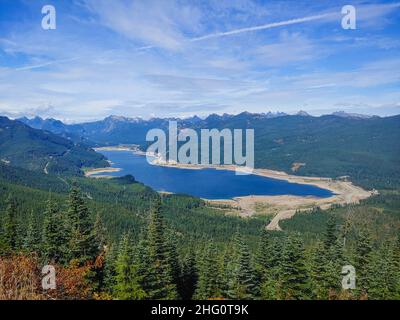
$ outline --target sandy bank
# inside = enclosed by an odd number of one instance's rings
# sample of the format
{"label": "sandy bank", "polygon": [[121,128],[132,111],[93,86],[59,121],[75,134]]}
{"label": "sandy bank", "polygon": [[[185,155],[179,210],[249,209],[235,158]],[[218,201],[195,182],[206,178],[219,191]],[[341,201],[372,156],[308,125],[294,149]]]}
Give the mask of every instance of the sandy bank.
{"label": "sandy bank", "polygon": [[[121,168],[116,168],[109,167],[105,168],[102,168],[90,169],[84,172],[86,177],[90,177],[96,174],[100,173],[104,173],[117,172],[121,171]],[[97,177],[107,177],[103,175],[98,175],[100,176],[94,176]]]}
{"label": "sandy bank", "polygon": [[96,151],[134,151],[139,150],[137,145],[122,145],[120,146],[109,146],[93,148]]}
{"label": "sandy bank", "polygon": [[[350,182],[337,179],[318,177],[311,177],[292,175],[285,172],[266,169],[253,169],[252,174],[275,179],[284,180],[293,183],[312,185],[324,189],[332,191],[334,195],[327,198],[321,198],[309,196],[295,196],[289,195],[267,196],[256,196],[252,195],[243,197],[237,197],[233,199],[211,200],[207,200],[213,203],[218,204],[229,205],[239,209],[241,217],[250,217],[256,214],[271,216],[273,220],[265,227],[269,230],[281,230],[278,222],[285,219],[289,219],[298,211],[305,211],[317,206],[322,209],[326,209],[335,204],[345,204],[356,203],[377,193],[377,191],[368,191],[354,185]],[[161,161],[154,161],[153,164],[164,166],[189,169],[194,169],[213,168],[221,170],[246,171],[246,169],[233,165],[206,166],[200,165],[169,163]],[[261,209],[257,211],[257,207]]]}

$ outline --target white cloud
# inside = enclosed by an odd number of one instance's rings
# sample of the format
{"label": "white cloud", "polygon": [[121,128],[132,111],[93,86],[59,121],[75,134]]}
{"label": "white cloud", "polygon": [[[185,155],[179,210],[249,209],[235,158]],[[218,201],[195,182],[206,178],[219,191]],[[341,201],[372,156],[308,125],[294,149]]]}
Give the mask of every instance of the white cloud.
{"label": "white cloud", "polygon": [[373,87],[397,83],[400,81],[400,73],[392,71],[394,70],[400,70],[400,59],[390,59],[388,60],[384,60],[368,63],[360,68],[341,72],[318,72],[304,75],[297,77],[293,77],[293,84],[299,86],[304,86],[307,88],[315,88],[315,89],[331,87],[364,88]]}
{"label": "white cloud", "polygon": [[278,42],[261,46],[257,48],[254,52],[256,54],[258,61],[265,65],[274,66],[288,65],[297,62],[311,60],[315,61],[319,57],[325,54],[325,49],[318,45],[313,41],[304,36],[299,33],[290,34],[287,32],[282,32]]}
{"label": "white cloud", "polygon": [[99,17],[100,23],[114,31],[123,35],[127,38],[133,40],[163,48],[176,49],[180,47],[185,39],[184,31],[195,27],[196,23],[200,16],[196,8],[188,5],[180,5],[174,1],[129,1],[131,2],[116,0],[112,1],[102,0],[86,0],[89,9]]}

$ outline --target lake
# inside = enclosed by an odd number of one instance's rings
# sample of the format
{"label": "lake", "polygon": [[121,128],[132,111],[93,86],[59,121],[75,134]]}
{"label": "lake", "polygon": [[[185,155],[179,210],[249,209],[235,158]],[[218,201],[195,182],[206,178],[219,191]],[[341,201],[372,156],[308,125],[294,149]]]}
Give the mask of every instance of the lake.
{"label": "lake", "polygon": [[121,168],[122,170],[118,172],[106,173],[110,176],[121,176],[129,174],[133,175],[137,181],[141,182],[157,191],[163,191],[175,193],[182,193],[208,199],[230,199],[235,197],[253,195],[283,195],[312,196],[324,198],[332,196],[333,192],[314,186],[295,183],[291,183],[287,181],[264,177],[256,175],[235,175],[235,172],[230,170],[219,170],[211,168],[203,169],[183,169],[171,167],[166,167],[149,164],[145,156],[136,154],[130,151],[99,151],[104,155],[113,163],[111,167]]}

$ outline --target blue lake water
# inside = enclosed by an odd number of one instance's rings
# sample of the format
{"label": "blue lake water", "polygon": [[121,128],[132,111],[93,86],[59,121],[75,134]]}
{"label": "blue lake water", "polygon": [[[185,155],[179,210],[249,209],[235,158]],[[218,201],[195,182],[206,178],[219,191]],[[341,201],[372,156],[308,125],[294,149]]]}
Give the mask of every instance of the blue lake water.
{"label": "blue lake water", "polygon": [[239,196],[258,195],[290,195],[305,196],[328,197],[332,195],[332,192],[315,186],[300,184],[254,175],[235,175],[234,171],[227,170],[207,169],[201,169],[197,170],[158,166],[149,164],[145,156],[139,155],[129,151],[100,151],[113,163],[113,167],[121,168],[122,170],[118,172],[107,173],[107,175],[116,176],[121,176],[129,174],[133,175],[137,181],[141,182],[157,191],[165,191],[175,193],[183,193],[203,198],[212,199],[228,199]]}

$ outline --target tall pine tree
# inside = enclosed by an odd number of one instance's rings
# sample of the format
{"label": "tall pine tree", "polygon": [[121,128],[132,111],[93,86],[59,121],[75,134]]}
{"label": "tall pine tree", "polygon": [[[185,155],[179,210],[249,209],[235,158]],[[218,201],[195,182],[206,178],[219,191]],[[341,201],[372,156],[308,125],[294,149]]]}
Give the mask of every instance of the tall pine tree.
{"label": "tall pine tree", "polygon": [[297,235],[289,235],[285,243],[282,257],[280,275],[280,298],[285,299],[303,299],[308,298],[309,294],[308,276],[302,239]]}
{"label": "tall pine tree", "polygon": [[6,254],[14,252],[17,248],[18,241],[17,224],[17,205],[15,200],[10,194],[6,201],[6,208],[5,215],[3,223],[2,241],[3,245],[3,250]]}
{"label": "tall pine tree", "polygon": [[219,266],[217,254],[217,250],[211,240],[205,247],[200,255],[198,255],[197,267],[198,271],[198,278],[197,287],[195,293],[195,299],[201,299],[222,298],[222,292],[219,274],[220,270],[218,266]]}
{"label": "tall pine tree", "polygon": [[327,257],[325,249],[324,244],[318,241],[316,245],[313,249],[311,257],[311,268],[310,273],[312,294],[313,299],[321,300],[323,299],[327,299],[329,294],[329,286],[327,283]]}
{"label": "tall pine tree", "polygon": [[66,237],[66,233],[64,221],[58,208],[54,202],[49,199],[46,204],[46,209],[44,215],[43,227],[42,240],[42,254],[46,261],[48,263],[52,262],[57,263],[67,263],[66,248],[67,242]]}
{"label": "tall pine tree", "polygon": [[68,222],[68,254],[70,260],[76,260],[77,262],[82,264],[87,261],[94,261],[99,252],[99,245],[98,240],[94,231],[94,224],[90,213],[84,201],[79,189],[74,185],[69,196],[67,216]]}
{"label": "tall pine tree", "polygon": [[[318,253],[322,256],[320,262],[324,265],[320,267],[323,277],[320,282],[315,285],[322,287],[325,292],[324,293],[325,298],[332,298],[336,297],[341,289],[341,269],[344,263],[343,254],[343,240],[339,236],[336,220],[334,216],[330,216],[326,225],[326,231],[324,235],[324,242],[323,249]],[[314,265],[314,267],[318,267]]]}
{"label": "tall pine tree", "polygon": [[271,261],[271,241],[269,233],[263,227],[260,237],[256,254],[255,265],[257,271],[258,277],[260,281],[264,281],[268,274],[272,264]]}
{"label": "tall pine tree", "polygon": [[28,218],[28,222],[26,230],[26,233],[23,240],[23,249],[28,252],[33,252],[39,249],[39,244],[40,234],[38,229],[37,229],[35,217],[33,210],[31,210]]}
{"label": "tall pine tree", "polygon": [[236,254],[235,256],[236,260],[232,265],[233,270],[232,274],[233,276],[230,282],[229,298],[236,299],[254,299],[259,295],[258,288],[259,283],[258,283],[255,270],[252,265],[251,256],[249,250],[247,246],[244,242],[242,236],[237,232],[235,239]]}
{"label": "tall pine tree", "polygon": [[190,251],[186,255],[183,260],[182,265],[180,279],[180,283],[178,287],[180,296],[184,300],[191,300],[195,292],[198,279],[198,275],[195,261],[194,252]]}
{"label": "tall pine tree", "polygon": [[142,286],[143,275],[138,272],[139,270],[138,263],[135,259],[134,247],[128,236],[126,235],[121,239],[120,247],[115,265],[115,276],[114,295],[117,299],[124,300],[140,300],[145,299],[147,295]]}
{"label": "tall pine tree", "polygon": [[146,252],[148,264],[148,268],[146,273],[145,282],[147,286],[146,291],[149,295],[149,299],[174,299],[178,298],[176,285],[174,281],[173,271],[171,265],[169,248],[167,242],[164,222],[161,213],[161,201],[158,199],[150,215],[150,220],[145,240],[146,246]]}
{"label": "tall pine tree", "polygon": [[389,243],[384,243],[380,248],[372,251],[371,256],[371,262],[369,266],[369,278],[368,299],[381,300],[395,299],[396,283],[396,278],[395,269],[393,263],[393,252],[392,248]]}
{"label": "tall pine tree", "polygon": [[370,235],[367,231],[363,229],[359,233],[357,237],[357,241],[355,251],[355,258],[356,280],[356,285],[358,294],[361,299],[367,297],[371,279],[370,267],[371,265],[371,257],[372,247]]}

